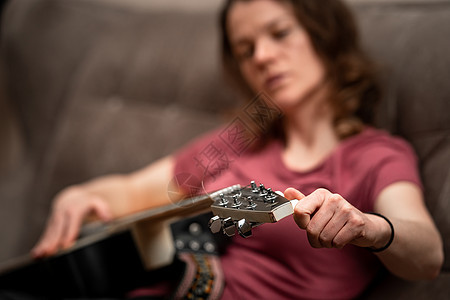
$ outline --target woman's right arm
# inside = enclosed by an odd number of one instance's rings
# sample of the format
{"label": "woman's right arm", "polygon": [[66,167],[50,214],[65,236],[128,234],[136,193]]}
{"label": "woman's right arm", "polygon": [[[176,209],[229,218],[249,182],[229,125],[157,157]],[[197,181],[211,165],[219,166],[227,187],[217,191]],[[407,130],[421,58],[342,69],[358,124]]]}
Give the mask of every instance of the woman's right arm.
{"label": "woman's right arm", "polygon": [[174,199],[173,195],[182,195],[178,193],[171,193],[170,199],[168,191],[175,191],[176,187],[169,186],[173,178],[174,162],[173,157],[169,156],[159,160],[140,170],[126,175],[110,175],[97,178],[82,184],[71,186],[64,189],[55,197],[46,227],[40,239],[30,253],[35,257],[41,257],[53,254],[60,249],[70,247],[78,236],[80,228],[87,217],[94,217],[103,221],[107,221],[143,210],[168,204],[179,199]]}

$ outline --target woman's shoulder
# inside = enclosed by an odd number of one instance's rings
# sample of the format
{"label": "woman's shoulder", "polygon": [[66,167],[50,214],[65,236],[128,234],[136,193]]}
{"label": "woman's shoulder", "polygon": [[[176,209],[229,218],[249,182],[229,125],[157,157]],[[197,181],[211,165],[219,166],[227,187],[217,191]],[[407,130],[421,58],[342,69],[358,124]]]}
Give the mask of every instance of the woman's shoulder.
{"label": "woman's shoulder", "polygon": [[360,161],[366,164],[377,164],[384,160],[395,159],[407,159],[412,162],[416,162],[416,155],[413,148],[408,141],[401,137],[392,134],[384,130],[371,127],[366,127],[362,132],[343,141],[339,150],[340,154],[346,159],[354,162],[355,160]]}
{"label": "woman's shoulder", "polygon": [[359,151],[382,151],[380,150],[389,151],[411,151],[412,148],[408,141],[402,137],[394,135],[382,129],[378,129],[373,127],[366,127],[362,132],[343,141],[342,144],[343,148],[348,150],[351,149],[356,149]]}
{"label": "woman's shoulder", "polygon": [[[345,178],[351,178],[351,180],[347,180],[354,188],[354,182],[357,182],[358,188],[365,187],[369,192],[373,201],[383,188],[393,183],[401,181],[406,181],[411,182],[421,187],[418,165],[418,160],[413,148],[404,138],[393,135],[386,131],[369,127],[359,134],[344,141],[340,150],[334,161]],[[367,206],[367,211],[374,208],[371,206]]]}

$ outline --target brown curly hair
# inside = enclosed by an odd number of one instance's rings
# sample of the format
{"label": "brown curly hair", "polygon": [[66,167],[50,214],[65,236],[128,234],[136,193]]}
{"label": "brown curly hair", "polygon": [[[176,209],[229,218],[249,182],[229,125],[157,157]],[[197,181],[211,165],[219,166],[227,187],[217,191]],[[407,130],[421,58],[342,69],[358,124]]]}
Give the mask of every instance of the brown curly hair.
{"label": "brown curly hair", "polygon": [[[375,108],[381,96],[376,66],[363,50],[359,39],[359,35],[355,19],[349,7],[339,0],[273,0],[277,1],[283,1],[292,5],[298,21],[309,34],[313,47],[325,66],[328,82],[332,88],[328,98],[334,110],[334,123],[336,132],[339,137],[343,138],[360,132],[364,124],[373,124],[375,116]],[[226,76],[249,96],[252,92],[246,83],[239,69],[238,63],[233,54],[227,31],[228,14],[233,4],[238,1],[256,1],[254,0],[226,0],[220,15],[220,23],[222,48],[222,63]],[[279,136],[281,125],[275,123],[273,133]]]}

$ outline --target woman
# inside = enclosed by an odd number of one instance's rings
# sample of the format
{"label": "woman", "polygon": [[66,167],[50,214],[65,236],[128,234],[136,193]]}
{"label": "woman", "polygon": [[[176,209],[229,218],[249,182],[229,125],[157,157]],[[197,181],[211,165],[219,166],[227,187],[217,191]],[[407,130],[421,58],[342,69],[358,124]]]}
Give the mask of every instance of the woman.
{"label": "woman", "polygon": [[[177,174],[189,173],[202,180],[208,192],[237,183],[246,184],[253,178],[275,189],[284,190],[287,199],[299,199],[293,218],[286,218],[276,224],[257,227],[252,238],[235,237],[221,258],[226,283],[223,299],[248,298],[268,299],[293,298],[322,299],[353,298],[359,295],[373,279],[381,264],[398,276],[409,279],[423,279],[436,277],[443,261],[442,241],[425,207],[414,155],[407,143],[369,126],[374,104],[378,95],[371,64],[360,50],[352,17],[345,6],[338,0],[304,0],[298,1],[254,0],[247,1],[231,0],[226,3],[222,16],[223,55],[226,68],[233,78],[238,78],[245,91],[255,94],[264,91],[282,112],[283,118],[275,122],[254,147],[233,157],[227,169],[219,168],[214,172],[206,172],[194,158],[215,141],[221,131],[216,131],[201,138],[172,156],[166,157],[135,173],[105,177],[63,190],[56,198],[46,231],[32,252],[36,257],[48,255],[73,243],[83,219],[92,212],[104,221],[147,208],[169,203],[167,184]],[[223,149],[226,154],[232,155],[231,151]]]}

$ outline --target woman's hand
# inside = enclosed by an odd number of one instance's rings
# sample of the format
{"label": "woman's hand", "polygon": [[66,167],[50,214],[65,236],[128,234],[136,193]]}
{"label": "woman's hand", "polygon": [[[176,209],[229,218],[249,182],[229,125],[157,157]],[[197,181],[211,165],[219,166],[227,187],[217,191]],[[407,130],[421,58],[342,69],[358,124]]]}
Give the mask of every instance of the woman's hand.
{"label": "woman's hand", "polygon": [[35,257],[41,257],[53,254],[60,249],[68,248],[73,244],[79,233],[82,224],[86,217],[92,216],[102,221],[107,221],[115,218],[119,218],[140,211],[171,203],[167,190],[168,184],[173,177],[174,161],[171,156],[167,156],[137,171],[126,175],[116,174],[105,175],[79,185],[66,188],[56,196],[46,227],[39,241],[31,251],[31,255]]}
{"label": "woman's hand", "polygon": [[31,255],[36,258],[48,256],[53,254],[60,249],[64,249],[69,247],[73,244],[77,237],[84,219],[89,215],[93,215],[103,221],[107,221],[111,219],[112,215],[109,205],[99,196],[92,193],[81,187],[74,186],[66,189],[57,195],[52,206],[52,210],[45,229],[39,241],[31,251]]}
{"label": "woman's hand", "polygon": [[351,244],[363,247],[368,247],[381,248],[389,241],[391,230],[389,224],[383,219],[377,216],[363,213],[353,206],[338,194],[334,194],[325,189],[319,189],[307,196],[305,196],[297,190],[289,187],[284,193],[286,198],[290,200],[296,199],[300,200],[294,209],[294,220],[300,228],[306,230],[309,242],[313,248],[343,248],[346,244]]}
{"label": "woman's hand", "polygon": [[[374,210],[389,218],[395,229],[395,237],[391,245],[385,250],[375,253],[378,257],[393,274],[408,280],[427,279],[435,278],[439,273],[444,260],[442,240],[426,208],[420,188],[414,184],[407,182],[400,182],[389,185],[382,190],[376,200]],[[314,247],[341,248],[348,244],[379,249],[385,246],[391,237],[391,231],[390,226],[386,220],[373,214],[364,214],[349,203],[341,196],[320,188],[307,196],[292,188],[288,188],[285,192],[285,197],[291,200],[296,199],[300,200],[294,208],[294,218],[299,227],[306,230],[310,244]]]}

